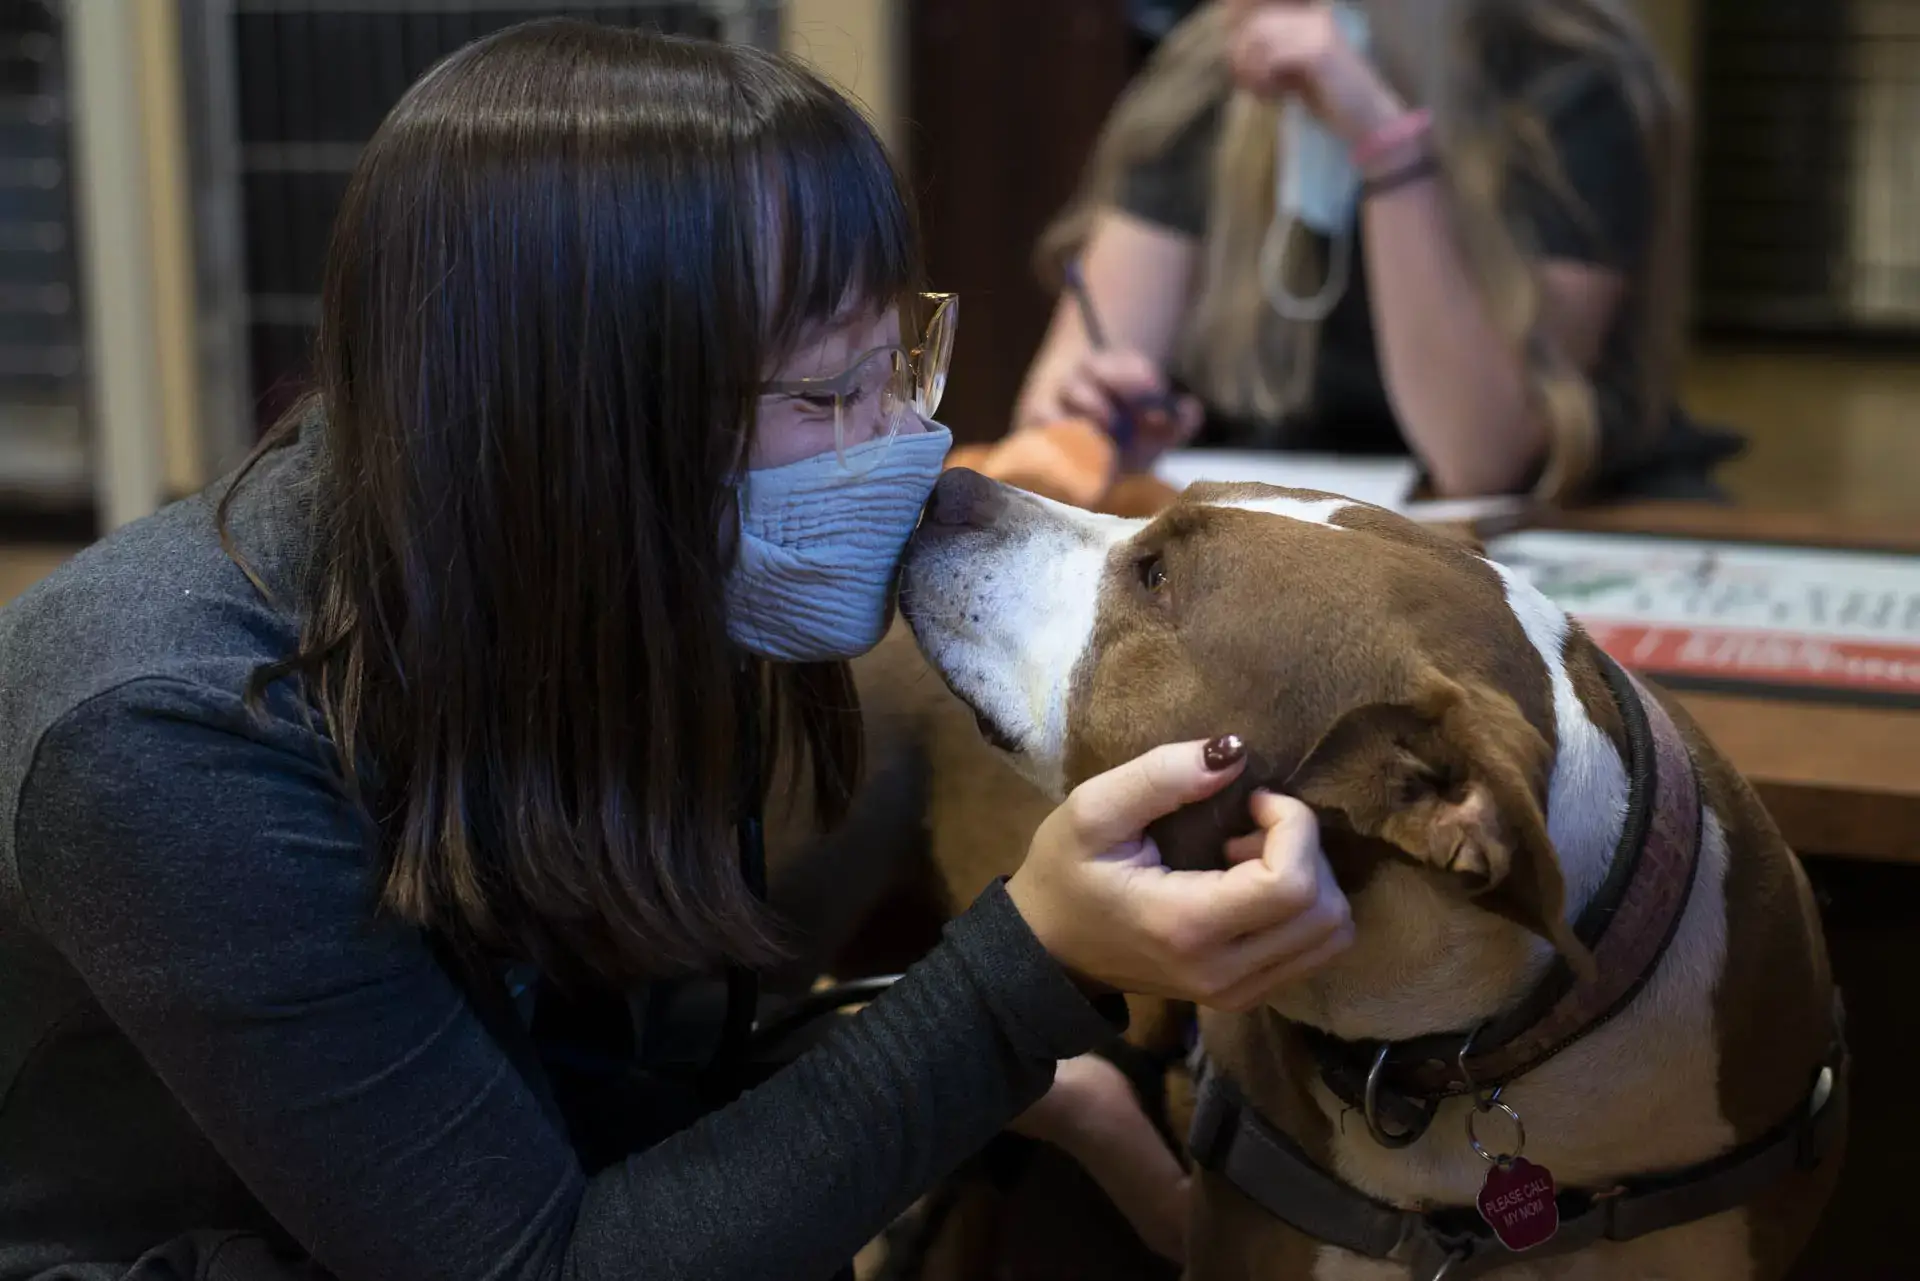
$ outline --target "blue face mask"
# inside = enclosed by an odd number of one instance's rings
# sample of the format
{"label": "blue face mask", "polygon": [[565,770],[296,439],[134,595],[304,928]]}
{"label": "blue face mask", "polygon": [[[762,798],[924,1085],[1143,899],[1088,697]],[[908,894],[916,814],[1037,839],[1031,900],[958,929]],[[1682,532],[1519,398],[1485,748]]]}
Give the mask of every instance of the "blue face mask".
{"label": "blue face mask", "polygon": [[899,562],[951,447],[949,430],[929,422],[927,429],[848,448],[845,462],[834,452],[747,473],[739,493],[739,547],[725,590],[729,635],[742,647],[765,658],[789,662],[822,662],[854,658],[876,646],[889,626]]}
{"label": "blue face mask", "polygon": [[[1259,267],[1270,304],[1285,318],[1304,321],[1323,320],[1345,292],[1349,276],[1353,218],[1362,180],[1345,144],[1332,134],[1298,97],[1289,97],[1281,106],[1277,152],[1278,170],[1275,217],[1263,245]],[[1292,293],[1286,280],[1285,255],[1303,226],[1330,240],[1326,279],[1318,293],[1305,298]],[[1349,0],[1335,0],[1332,10],[1344,38],[1363,57],[1370,47],[1370,29],[1364,10]]]}

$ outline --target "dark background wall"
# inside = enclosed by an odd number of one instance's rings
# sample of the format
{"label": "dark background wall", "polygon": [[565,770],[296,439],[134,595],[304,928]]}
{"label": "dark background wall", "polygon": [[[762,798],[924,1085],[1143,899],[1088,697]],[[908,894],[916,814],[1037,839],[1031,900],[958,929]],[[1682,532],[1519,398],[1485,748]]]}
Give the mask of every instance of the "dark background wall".
{"label": "dark background wall", "polygon": [[962,294],[960,335],[942,417],[962,442],[986,439],[1004,432],[1024,369],[1042,335],[1053,304],[1030,270],[1036,236],[1072,194],[1093,139],[1145,49],[1136,7],[1113,0],[917,0],[909,6],[906,151],[921,204],[933,282]]}

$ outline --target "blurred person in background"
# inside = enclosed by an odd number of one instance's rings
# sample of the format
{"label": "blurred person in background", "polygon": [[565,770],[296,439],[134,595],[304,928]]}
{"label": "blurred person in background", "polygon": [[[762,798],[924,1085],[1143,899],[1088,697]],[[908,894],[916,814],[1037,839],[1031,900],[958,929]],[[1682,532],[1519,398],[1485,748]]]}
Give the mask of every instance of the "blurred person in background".
{"label": "blurred person in background", "polygon": [[1179,443],[1356,454],[1413,454],[1427,495],[1472,496],[1529,492],[1550,502],[1609,497],[1717,498],[1711,470],[1739,441],[1690,423],[1675,403],[1684,262],[1686,144],[1674,87],[1624,0],[1219,0],[1176,27],[1112,112],[1077,196],[1042,239],[1041,267],[1055,278],[1076,270],[1102,332],[1090,332],[1079,301],[1064,292],[1015,408],[1015,430],[1080,419],[1115,430],[1133,469]]}

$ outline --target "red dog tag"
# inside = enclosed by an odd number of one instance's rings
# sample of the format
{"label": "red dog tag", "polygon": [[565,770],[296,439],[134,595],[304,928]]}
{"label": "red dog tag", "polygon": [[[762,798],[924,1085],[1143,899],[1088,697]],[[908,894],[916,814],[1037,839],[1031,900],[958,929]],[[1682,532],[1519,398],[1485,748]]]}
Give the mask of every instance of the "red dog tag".
{"label": "red dog tag", "polygon": [[1520,1158],[1514,1158],[1510,1163],[1495,1166],[1490,1172],[1478,1197],[1478,1208],[1483,1218],[1508,1251],[1521,1252],[1546,1243],[1557,1233],[1559,1222],[1555,1183],[1549,1170]]}

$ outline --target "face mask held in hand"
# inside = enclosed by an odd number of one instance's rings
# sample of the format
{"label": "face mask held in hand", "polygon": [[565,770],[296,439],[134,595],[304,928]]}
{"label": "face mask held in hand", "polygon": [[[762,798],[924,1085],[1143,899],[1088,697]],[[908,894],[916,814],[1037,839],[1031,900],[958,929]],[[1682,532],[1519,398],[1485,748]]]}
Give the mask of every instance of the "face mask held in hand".
{"label": "face mask held in hand", "polygon": [[[1262,246],[1259,267],[1266,295],[1277,312],[1289,320],[1316,322],[1324,319],[1345,293],[1350,273],[1353,233],[1352,222],[1361,179],[1346,145],[1326,128],[1299,97],[1291,96],[1281,105],[1277,151],[1278,172],[1275,217]],[[1321,288],[1312,296],[1295,295],[1289,284],[1286,257],[1302,226],[1329,240],[1326,274]],[[1365,57],[1371,41],[1367,15],[1357,4],[1339,0],[1332,7],[1343,37],[1356,52]]]}
{"label": "face mask held in hand", "polygon": [[[948,429],[929,422],[926,430],[852,446],[844,458],[831,451],[784,465],[747,472],[739,492],[740,544],[726,587],[729,633],[739,645],[765,658],[789,662],[822,662],[853,658],[876,646],[890,623],[899,562],[952,444]],[[862,454],[880,455],[868,467]]]}

